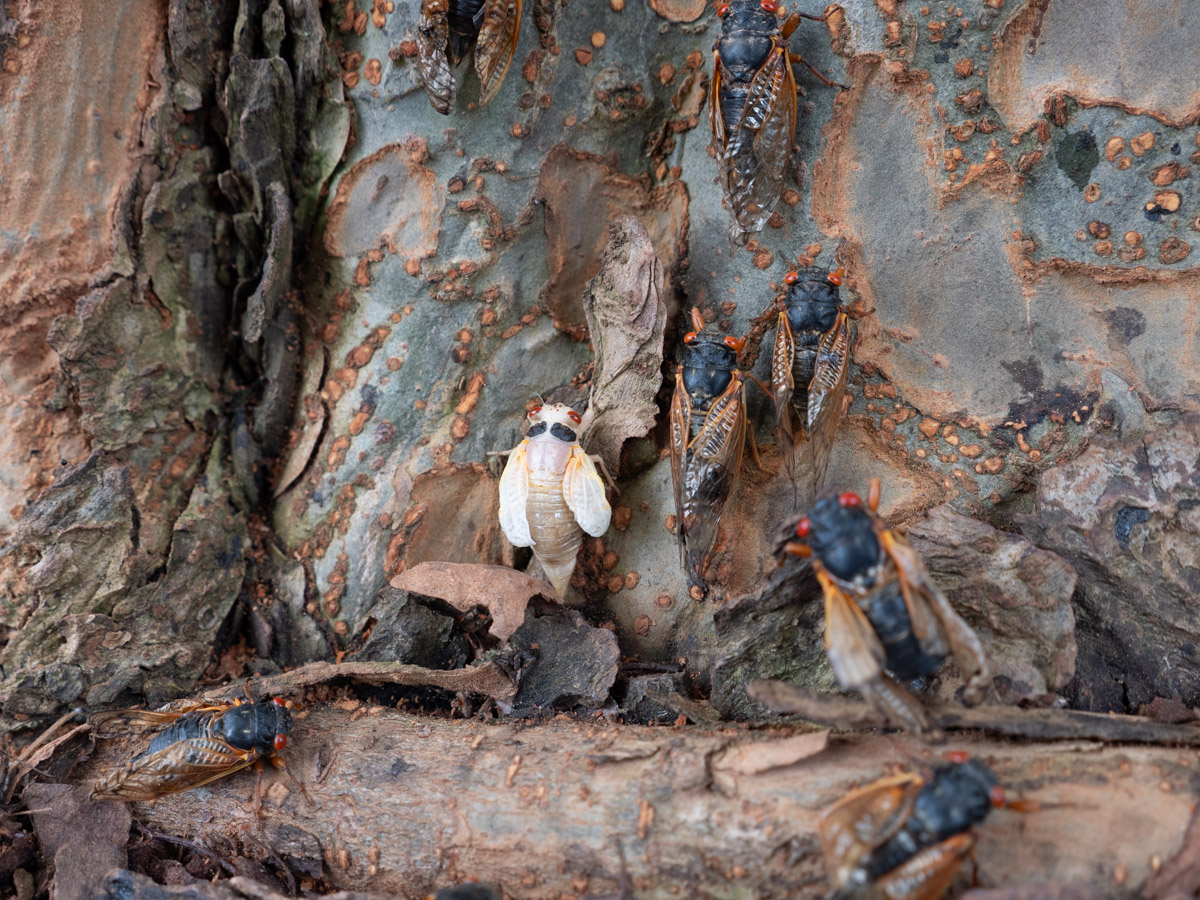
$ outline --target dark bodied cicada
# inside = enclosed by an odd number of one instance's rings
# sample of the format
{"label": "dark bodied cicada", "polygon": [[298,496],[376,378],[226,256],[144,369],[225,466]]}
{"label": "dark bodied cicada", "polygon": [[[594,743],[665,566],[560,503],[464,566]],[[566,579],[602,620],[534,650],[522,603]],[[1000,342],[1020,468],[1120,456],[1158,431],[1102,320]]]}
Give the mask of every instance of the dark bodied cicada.
{"label": "dark bodied cicada", "polygon": [[[825,18],[794,13],[780,25],[777,0],[721,0],[717,10],[722,32],[714,44],[714,72],[708,95],[710,120],[725,203],[734,218],[729,234],[736,243],[744,243],[749,235],[762,230],[779,200],[794,145],[797,117],[797,87],[791,63],[805,61],[787,50],[787,41],[802,17],[824,22]],[[827,86],[835,84],[808,66]]]}
{"label": "dark bodied cicada", "polygon": [[789,272],[785,278],[787,288],[783,308],[778,315],[776,335],[772,358],[771,385],[776,415],[776,430],[781,454],[794,483],[796,476],[796,436],[807,440],[811,464],[814,497],[822,486],[835,436],[843,414],[843,405],[850,362],[850,336],[847,316],[840,306],[839,288],[843,280],[844,270],[828,271],[814,266]]}
{"label": "dark bodied cicada", "polygon": [[703,563],[715,540],[719,519],[734,486],[748,434],[745,383],[748,374],[738,370],[738,359],[747,339],[706,333],[700,310],[692,309],[693,330],[684,336],[683,362],[678,368],[670,412],[670,453],[681,564],[697,585],[703,585]]}
{"label": "dark bodied cicada", "polygon": [[777,554],[810,557],[825,600],[824,644],[834,673],[843,689],[856,690],[897,725],[934,737],[940,734],[925,707],[899,683],[927,677],[940,668],[946,656],[953,655],[966,682],[963,698],[971,706],[982,700],[992,679],[980,639],[954,610],[930,578],[917,552],[876,514],[881,491],[879,479],[872,479],[866,505],[854,492],[821,495],[808,514],[787,524]]}
{"label": "dark bodied cicada", "polygon": [[891,900],[938,900],[950,886],[976,841],[975,826],[984,820],[994,806],[1026,811],[1036,807],[1024,801],[1009,802],[990,768],[957,752],[949,765],[936,765],[926,777],[913,772],[885,778],[854,791],[822,812],[817,827],[833,889],[825,900],[845,900],[868,896],[881,896]]}
{"label": "dark bodied cicada", "polygon": [[290,703],[278,698],[258,703],[184,703],[176,708],[160,711],[129,709],[94,713],[88,720],[99,737],[159,730],[145,750],[94,785],[91,794],[93,800],[144,801],[208,784],[267,758],[280,765],[277,754],[287,745],[291,727]]}
{"label": "dark bodied cicada", "polygon": [[433,108],[443,114],[450,114],[456,94],[456,84],[452,67],[457,66],[474,45],[475,69],[481,85],[479,104],[487,104],[499,90],[512,59],[519,37],[522,0],[422,0],[417,36],[417,67]]}

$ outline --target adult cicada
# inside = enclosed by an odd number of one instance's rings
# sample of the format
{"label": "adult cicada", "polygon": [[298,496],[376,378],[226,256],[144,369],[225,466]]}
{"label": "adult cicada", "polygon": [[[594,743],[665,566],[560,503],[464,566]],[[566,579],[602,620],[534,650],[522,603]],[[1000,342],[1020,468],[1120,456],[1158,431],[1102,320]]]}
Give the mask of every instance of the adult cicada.
{"label": "adult cicada", "polygon": [[720,517],[732,491],[740,467],[748,430],[745,381],[748,375],[738,369],[738,359],[747,339],[708,333],[700,310],[692,309],[693,330],[684,335],[683,362],[678,368],[670,412],[670,451],[678,538],[681,552],[681,565],[695,583],[702,586],[704,561],[715,540]]}
{"label": "adult cicada", "polygon": [[772,356],[771,387],[776,413],[776,430],[781,454],[794,483],[796,460],[795,446],[797,435],[807,441],[811,463],[814,497],[823,483],[836,432],[841,421],[850,361],[850,337],[847,314],[841,308],[839,290],[845,272],[810,267],[789,272],[785,277],[786,291],[783,308],[778,314],[775,343]]}
{"label": "adult cicada", "polygon": [[96,734],[102,737],[160,729],[143,752],[95,784],[90,795],[96,800],[143,801],[205,785],[267,758],[280,765],[279,753],[286,747],[291,727],[291,703],[275,697],[272,701],[200,704],[191,702],[161,711],[129,709],[95,713],[88,718]]}
{"label": "adult cicada", "polygon": [[854,791],[822,812],[817,824],[829,875],[834,889],[826,900],[845,900],[867,896],[881,896],[891,900],[937,900],[949,887],[976,841],[975,826],[985,819],[993,807],[1023,808],[1023,802],[1009,803],[993,772],[985,764],[955,753],[953,763],[935,766],[927,777],[913,772],[885,778]]}
{"label": "adult cicada", "polygon": [[938,670],[947,655],[953,655],[966,682],[963,695],[968,704],[980,703],[992,680],[980,639],[954,610],[931,579],[915,549],[876,514],[881,492],[879,479],[872,479],[866,505],[856,493],[823,494],[806,515],[785,525],[784,537],[776,553],[810,558],[825,599],[824,647],[841,688],[858,691],[895,724],[935,737],[938,731],[925,707],[898,682],[925,678]]}
{"label": "adult cicada", "polygon": [[[720,0],[717,10],[722,30],[714,45],[714,72],[708,95],[710,119],[724,200],[734,219],[729,233],[735,242],[744,243],[748,235],[762,230],[779,200],[793,150],[797,117],[797,87],[791,63],[805,61],[787,50],[787,41],[802,17],[823,22],[825,18],[795,12],[780,25],[777,0]],[[835,85],[810,66],[815,75],[827,85]]]}
{"label": "adult cicada", "polygon": [[456,82],[452,68],[457,66],[474,45],[474,65],[481,85],[479,104],[488,103],[499,90],[516,48],[519,36],[522,0],[422,0],[417,36],[417,67],[433,108],[443,114],[449,114],[455,100]]}
{"label": "adult cicada", "polygon": [[530,546],[551,584],[561,597],[565,596],[584,532],[598,538],[607,531],[611,517],[611,510],[597,466],[603,467],[602,459],[588,455],[579,444],[580,414],[564,405],[538,406],[528,413],[529,427],[525,438],[511,451],[500,481],[499,522],[508,540],[516,547]]}

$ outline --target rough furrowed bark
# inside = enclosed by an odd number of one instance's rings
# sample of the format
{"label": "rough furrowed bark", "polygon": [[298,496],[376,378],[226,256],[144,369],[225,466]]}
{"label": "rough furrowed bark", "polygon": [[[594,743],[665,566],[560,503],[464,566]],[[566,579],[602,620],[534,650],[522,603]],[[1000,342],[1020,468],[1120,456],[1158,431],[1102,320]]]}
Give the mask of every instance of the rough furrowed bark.
{"label": "rough furrowed bark", "polygon": [[[254,776],[245,772],[203,788],[136,807],[136,816],[152,831],[184,835],[205,845],[232,847],[264,842],[298,872],[321,873],[334,888],[385,891],[413,899],[469,876],[498,885],[510,896],[535,900],[615,891],[619,867],[616,842],[621,841],[636,897],[821,897],[826,889],[816,830],[817,813],[851,789],[895,770],[938,761],[923,745],[903,735],[834,736],[800,728],[647,728],[559,719],[537,726],[424,719],[381,708],[347,712],[323,707],[297,721],[286,757],[312,802],[307,801],[282,774],[269,775],[261,818],[254,817]],[[1073,741],[1024,745],[965,737],[946,746],[966,750],[992,767],[1011,795],[1042,804],[1035,812],[995,811],[979,829],[978,876],[982,887],[1027,885],[1054,879],[1081,884],[1107,897],[1135,897],[1151,872],[1177,853],[1195,801],[1197,777],[1195,753],[1168,747],[1119,746]],[[110,744],[88,765],[89,776],[121,761],[123,749]]]}

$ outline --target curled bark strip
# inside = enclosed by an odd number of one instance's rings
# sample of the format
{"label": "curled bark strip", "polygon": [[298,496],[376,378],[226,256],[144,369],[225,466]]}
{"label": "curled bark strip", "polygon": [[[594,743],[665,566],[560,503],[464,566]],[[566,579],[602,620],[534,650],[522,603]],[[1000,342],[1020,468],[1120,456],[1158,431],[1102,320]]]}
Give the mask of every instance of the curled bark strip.
{"label": "curled bark strip", "polygon": [[292,693],[303,687],[339,678],[345,678],[374,685],[387,684],[420,687],[435,687],[450,691],[480,694],[497,700],[510,701],[516,692],[516,686],[511,677],[492,661],[461,669],[439,670],[391,662],[350,662],[338,664],[319,660],[280,675],[253,679],[245,685],[232,685],[204,694],[207,699],[221,700],[239,698],[247,694],[251,700]]}
{"label": "curled bark strip", "polygon": [[[1153,722],[1139,717],[1053,709],[1022,709],[1014,707],[986,706],[972,708],[938,705],[928,709],[944,730],[977,730],[985,733],[1038,741],[1075,740],[1095,740],[1113,743],[1131,743],[1188,746],[1200,746],[1200,729],[1190,725],[1172,725]],[[810,692],[779,681],[759,680],[748,686],[747,691],[751,698],[779,713],[799,715],[806,720],[844,730],[863,730],[889,727],[888,721],[867,703],[839,695]]]}

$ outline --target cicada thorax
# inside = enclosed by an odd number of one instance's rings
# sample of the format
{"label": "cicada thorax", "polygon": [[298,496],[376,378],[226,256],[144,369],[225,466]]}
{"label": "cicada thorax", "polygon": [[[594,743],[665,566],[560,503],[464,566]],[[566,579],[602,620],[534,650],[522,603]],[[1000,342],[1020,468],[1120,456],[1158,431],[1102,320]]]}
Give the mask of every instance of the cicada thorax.
{"label": "cicada thorax", "polygon": [[715,400],[728,389],[737,366],[737,351],[717,335],[699,332],[684,346],[683,385],[691,403],[693,414],[689,424],[689,437],[697,437],[705,422],[705,418]]}
{"label": "cicada thorax", "polygon": [[714,46],[721,69],[721,85],[718,100],[726,134],[733,140],[742,140],[746,137],[738,135],[738,125],[742,118],[754,77],[766,62],[780,37],[780,27],[777,15],[764,9],[760,0],[732,0],[721,20],[721,32]]}

